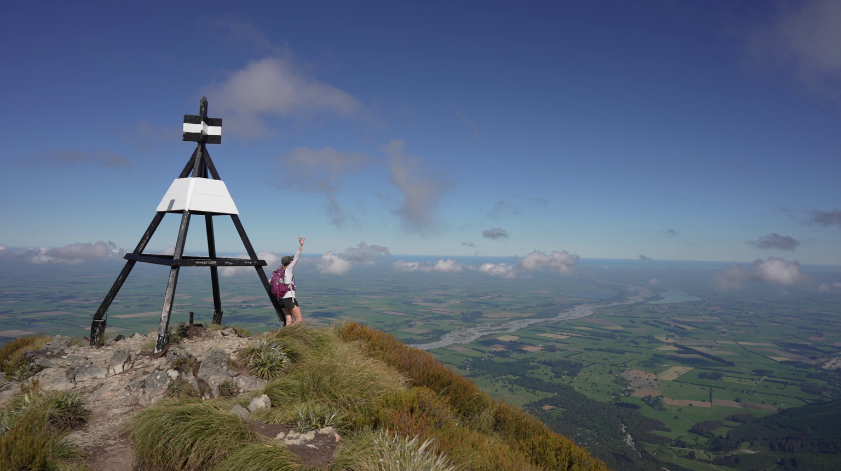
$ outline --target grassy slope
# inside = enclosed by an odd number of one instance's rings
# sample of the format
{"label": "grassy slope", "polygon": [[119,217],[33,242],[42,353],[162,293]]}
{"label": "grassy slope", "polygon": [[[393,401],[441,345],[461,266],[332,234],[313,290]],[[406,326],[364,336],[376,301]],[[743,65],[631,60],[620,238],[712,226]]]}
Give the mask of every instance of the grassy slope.
{"label": "grassy slope", "polygon": [[[272,400],[272,409],[260,411],[254,418],[270,423],[297,423],[296,412],[305,408],[329,411],[344,418],[340,427],[344,439],[330,470],[367,469],[473,470],[607,470],[605,465],[569,440],[549,430],[540,421],[516,407],[493,400],[470,381],[443,366],[428,353],[405,346],[393,336],[355,323],[323,329],[293,326],[271,334],[267,340],[281,346],[291,361],[285,373],[268,384],[264,391]],[[199,470],[304,469],[294,456],[287,452],[284,445],[250,433],[239,418],[225,412],[232,402],[181,400],[165,402],[137,413],[129,425],[139,464],[158,470]],[[386,466],[382,463],[401,463],[400,467]]]}

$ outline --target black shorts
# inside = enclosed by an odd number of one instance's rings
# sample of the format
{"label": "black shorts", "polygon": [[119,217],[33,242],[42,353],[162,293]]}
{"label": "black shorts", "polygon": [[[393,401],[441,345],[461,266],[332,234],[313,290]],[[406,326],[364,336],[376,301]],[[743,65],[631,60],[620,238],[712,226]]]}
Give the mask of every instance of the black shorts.
{"label": "black shorts", "polygon": [[279,300],[282,307],[290,310],[294,307],[299,306],[298,302],[296,298],[289,297],[287,298],[283,298]]}

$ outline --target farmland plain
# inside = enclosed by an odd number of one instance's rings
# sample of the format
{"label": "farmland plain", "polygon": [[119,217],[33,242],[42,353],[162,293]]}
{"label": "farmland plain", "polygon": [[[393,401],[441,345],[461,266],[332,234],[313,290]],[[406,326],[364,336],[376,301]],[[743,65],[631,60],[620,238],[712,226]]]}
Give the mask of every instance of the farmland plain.
{"label": "farmland plain", "polygon": [[[720,450],[710,449],[741,423],[740,414],[758,418],[805,405],[841,399],[841,294],[817,290],[818,284],[783,287],[756,283],[739,290],[717,290],[712,277],[727,266],[713,263],[583,260],[572,275],[537,273],[528,278],[504,279],[469,270],[453,273],[400,273],[387,263],[356,267],[345,276],[318,274],[314,258],[304,258],[296,275],[300,302],[308,322],[322,325],[351,319],[394,334],[400,340],[429,352],[497,398],[526,408],[559,432],[568,435],[618,469],[657,469],[667,463],[670,469],[741,469]],[[75,266],[0,265],[0,342],[31,333],[87,335],[91,317],[122,266],[113,262]],[[166,267],[137,266],[108,312],[108,335],[147,333],[157,328],[167,272]],[[252,268],[221,279],[223,322],[259,332],[279,327],[275,314]],[[198,322],[208,322],[213,314],[209,277],[206,269],[181,269],[172,323],[184,322],[192,310]],[[831,267],[806,267],[815,280],[838,280],[841,270]],[[773,451],[759,444],[744,444],[737,452],[761,455]],[[696,424],[718,424],[714,430],[701,430]]]}

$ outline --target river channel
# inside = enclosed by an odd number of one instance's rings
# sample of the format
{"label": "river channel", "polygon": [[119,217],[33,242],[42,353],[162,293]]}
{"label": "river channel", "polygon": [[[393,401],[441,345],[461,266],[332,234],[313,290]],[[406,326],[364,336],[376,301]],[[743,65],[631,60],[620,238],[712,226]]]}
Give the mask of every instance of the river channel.
{"label": "river channel", "polygon": [[625,300],[616,302],[583,304],[562,312],[556,318],[528,319],[519,319],[499,324],[487,325],[461,329],[446,334],[438,341],[429,343],[410,345],[411,347],[423,350],[428,350],[445,347],[450,345],[470,343],[483,336],[500,333],[511,333],[535,324],[580,319],[591,315],[598,309],[622,305],[628,305],[642,302],[646,299],[651,297],[655,294],[647,288],[629,285],[623,285],[629,293]]}

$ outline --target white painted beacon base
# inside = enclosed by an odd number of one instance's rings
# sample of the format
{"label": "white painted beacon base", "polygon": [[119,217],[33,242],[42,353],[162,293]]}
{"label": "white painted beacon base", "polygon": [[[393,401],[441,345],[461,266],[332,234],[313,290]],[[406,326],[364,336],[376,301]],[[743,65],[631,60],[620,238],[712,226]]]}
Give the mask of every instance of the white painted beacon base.
{"label": "white painted beacon base", "polygon": [[238,210],[223,181],[203,178],[180,178],[174,180],[156,210],[158,212],[164,212],[188,210],[192,212],[204,212],[218,214],[238,215]]}

